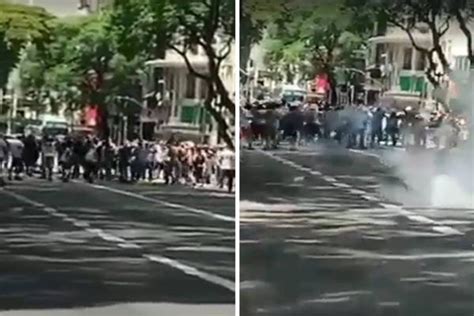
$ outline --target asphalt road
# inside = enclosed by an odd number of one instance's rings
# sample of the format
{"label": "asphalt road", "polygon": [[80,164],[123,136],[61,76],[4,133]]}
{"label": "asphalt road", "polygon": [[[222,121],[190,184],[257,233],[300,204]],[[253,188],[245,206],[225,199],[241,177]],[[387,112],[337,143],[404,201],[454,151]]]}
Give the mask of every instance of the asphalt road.
{"label": "asphalt road", "polygon": [[[463,182],[447,178],[432,178],[436,160],[428,153],[409,154],[399,150],[387,153],[381,151],[363,152],[317,146],[297,152],[281,150],[271,152],[243,151],[241,166],[241,306],[242,316],[255,315],[327,315],[340,316],[351,315],[416,316],[474,315],[474,210],[471,191],[469,201],[466,205],[466,192],[459,194]],[[438,205],[441,193],[450,196],[451,206]]]}
{"label": "asphalt road", "polygon": [[[0,192],[0,302],[0,311],[13,310],[77,309],[83,307],[96,307],[127,303],[165,303],[213,306],[225,306],[219,314],[233,315],[235,253],[234,248],[234,196],[217,192],[195,190],[187,187],[176,186],[124,185],[113,183],[90,185],[78,182],[65,184],[57,181],[51,183],[37,179],[28,179],[21,182],[12,183]],[[137,308],[133,315],[142,315]],[[198,316],[199,308],[192,308]],[[159,308],[154,310],[156,314],[161,314]],[[170,307],[163,307],[166,312]]]}

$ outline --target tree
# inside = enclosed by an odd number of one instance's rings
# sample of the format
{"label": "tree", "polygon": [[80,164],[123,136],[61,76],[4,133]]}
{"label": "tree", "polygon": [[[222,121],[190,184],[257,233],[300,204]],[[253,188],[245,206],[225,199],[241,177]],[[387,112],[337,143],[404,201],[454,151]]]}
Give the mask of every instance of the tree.
{"label": "tree", "polygon": [[302,1],[294,1],[288,5],[288,9],[282,17],[274,22],[275,27],[269,30],[268,38],[274,43],[269,48],[270,59],[275,63],[281,63],[289,73],[301,72],[300,68],[308,61],[313,67],[312,75],[322,73],[327,75],[331,86],[332,102],[337,102],[336,93],[336,80],[335,71],[337,67],[345,67],[350,66],[355,51],[364,47],[365,32],[368,28],[368,24],[355,23],[352,12],[345,9],[345,0],[322,0],[310,2]]}
{"label": "tree", "polygon": [[117,51],[129,61],[135,59],[140,56],[145,60],[160,58],[164,58],[168,34],[166,29],[165,10],[166,0],[145,1],[141,0],[116,0],[111,8],[108,12],[108,27],[117,45]]}
{"label": "tree", "polygon": [[[235,35],[235,2],[231,0],[208,0],[204,1],[190,0],[171,0],[167,12],[172,39],[168,46],[183,58],[190,73],[205,82],[207,86],[207,96],[204,104],[207,110],[217,122],[221,137],[230,147],[234,146],[230,129],[221,108],[234,117],[235,113],[235,105],[221,77],[221,71],[223,64],[231,54]],[[201,48],[208,61],[207,72],[199,71],[193,65],[189,57],[195,47]]]}
{"label": "tree", "polygon": [[248,0],[244,1],[241,1],[240,32],[240,65],[245,68],[249,60],[252,46],[260,42],[264,37],[265,31],[268,25],[280,18],[283,13],[287,10],[286,1],[280,0],[271,1],[261,0]]}
{"label": "tree", "polygon": [[82,20],[79,24],[79,32],[68,44],[67,50],[69,54],[67,61],[80,77],[81,81],[79,88],[82,93],[85,104],[97,106],[99,115],[100,130],[103,137],[108,137],[110,132],[108,124],[108,114],[107,101],[108,91],[107,80],[109,79],[111,70],[110,63],[116,52],[115,42],[111,41],[111,36],[105,16],[101,15],[97,15]]}
{"label": "tree", "polygon": [[[383,21],[404,31],[408,36],[413,47],[423,55],[427,59],[428,63],[425,73],[427,78],[434,87],[440,87],[439,74],[440,69],[447,76],[450,72],[450,65],[442,44],[442,38],[448,31],[452,23],[453,17],[448,10],[447,1],[441,0],[349,0],[348,5],[353,8],[354,12],[364,12],[371,11],[378,21]],[[419,42],[416,35],[425,33],[429,33],[431,40],[431,44],[427,45]]]}
{"label": "tree", "polygon": [[45,86],[45,78],[46,66],[41,57],[36,46],[32,44],[25,48],[23,55],[18,66],[20,78],[20,85],[23,95],[28,97],[32,106],[35,110],[41,110],[44,104],[44,98],[43,89]]}
{"label": "tree", "polygon": [[474,3],[469,0],[450,0],[445,3],[446,4],[448,13],[454,17],[458,24],[461,30],[465,36],[467,41],[467,45],[466,50],[468,58],[470,62],[470,68],[474,70],[474,43],[472,33],[469,25],[474,19]]}
{"label": "tree", "polygon": [[22,49],[29,43],[33,43],[39,47],[43,47],[50,37],[50,23],[54,18],[41,8],[9,3],[0,0],[0,89],[3,89],[7,83],[10,73],[19,62]]}

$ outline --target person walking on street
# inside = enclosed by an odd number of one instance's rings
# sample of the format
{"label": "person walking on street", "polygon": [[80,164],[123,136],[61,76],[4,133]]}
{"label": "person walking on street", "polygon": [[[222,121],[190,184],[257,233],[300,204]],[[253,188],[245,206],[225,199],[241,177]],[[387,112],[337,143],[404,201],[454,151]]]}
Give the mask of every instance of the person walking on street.
{"label": "person walking on street", "polygon": [[71,170],[73,166],[73,153],[72,142],[69,140],[65,142],[64,141],[63,146],[60,156],[59,155],[59,160],[61,167],[61,178],[63,182],[68,182],[71,177]]}
{"label": "person walking on street", "polygon": [[[18,139],[8,139],[7,142],[10,154],[11,154],[11,163],[8,170],[8,178],[10,181],[14,179],[18,181],[22,180],[21,175],[24,169],[23,155],[24,145],[22,141]],[[13,174],[15,175],[13,178]]]}
{"label": "person walking on street", "polygon": [[235,153],[228,147],[227,147],[219,153],[219,166],[222,173],[220,181],[220,187],[223,188],[225,180],[227,180],[227,189],[230,194],[233,187],[235,175]]}
{"label": "person walking on street", "polygon": [[388,138],[390,138],[393,147],[397,146],[399,135],[399,119],[396,113],[397,112],[392,112],[387,120],[386,130],[387,136],[387,146],[388,144]]}
{"label": "person walking on street", "polygon": [[34,167],[35,167],[40,155],[40,147],[38,142],[33,134],[29,134],[25,139],[24,142],[24,146],[25,146],[23,154],[23,159],[25,163],[26,171],[27,176],[31,177],[33,175],[33,171]]}
{"label": "person walking on street", "polygon": [[381,107],[378,107],[373,114],[372,118],[371,116],[371,120],[370,137],[371,147],[374,147],[375,145],[379,145],[380,143],[383,139],[383,128],[382,130],[383,121],[385,114],[385,113]]}
{"label": "person walking on street", "polygon": [[96,177],[97,177],[99,158],[97,145],[98,145],[96,140],[89,140],[86,145],[87,152],[85,156],[84,167],[84,179],[90,183],[94,182]]}
{"label": "person walking on street", "polygon": [[55,143],[53,137],[49,136],[45,136],[43,139],[42,146],[43,166],[43,177],[49,181],[53,181],[53,172],[56,154],[56,150]]}
{"label": "person walking on street", "polygon": [[5,167],[7,163],[8,159],[8,153],[9,153],[8,149],[8,145],[3,136],[3,135],[0,134],[0,187],[4,186],[5,184],[4,175]]}

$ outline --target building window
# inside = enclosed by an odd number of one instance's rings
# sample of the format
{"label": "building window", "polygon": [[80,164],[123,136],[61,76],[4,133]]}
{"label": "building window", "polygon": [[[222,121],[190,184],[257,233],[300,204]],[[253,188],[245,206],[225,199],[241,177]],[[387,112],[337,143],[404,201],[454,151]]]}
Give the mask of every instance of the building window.
{"label": "building window", "polygon": [[378,44],[376,45],[376,49],[375,53],[376,55],[376,59],[375,61],[376,65],[383,65],[385,61],[383,57],[386,52],[385,45],[383,44]]}
{"label": "building window", "polygon": [[200,86],[201,89],[200,94],[200,98],[202,99],[206,99],[208,94],[208,86],[206,81],[202,80],[201,79]]}
{"label": "building window", "polygon": [[411,48],[405,48],[403,54],[403,70],[411,70],[412,68],[412,59],[413,49]]}
{"label": "building window", "polygon": [[188,73],[186,77],[186,92],[185,97],[189,99],[193,99],[195,98],[196,88],[196,77],[190,73]]}
{"label": "building window", "polygon": [[425,53],[419,52],[417,54],[416,65],[416,69],[417,71],[421,71],[425,70],[426,64],[426,57]]}
{"label": "building window", "polygon": [[468,71],[470,68],[470,62],[467,56],[456,56],[455,59],[455,70],[464,71]]}
{"label": "building window", "polygon": [[175,89],[175,74],[173,71],[167,70],[165,75],[167,79],[166,85],[166,89],[169,91],[171,91]]}

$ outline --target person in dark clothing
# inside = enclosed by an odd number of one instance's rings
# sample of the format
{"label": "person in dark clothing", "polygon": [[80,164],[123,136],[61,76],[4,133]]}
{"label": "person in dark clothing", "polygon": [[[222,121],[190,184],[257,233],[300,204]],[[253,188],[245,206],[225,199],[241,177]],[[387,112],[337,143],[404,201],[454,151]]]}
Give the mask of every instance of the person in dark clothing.
{"label": "person in dark clothing", "polygon": [[178,159],[178,151],[177,147],[173,146],[168,146],[168,154],[164,164],[164,174],[165,184],[175,184],[177,181],[177,176],[174,171],[177,169]]}
{"label": "person in dark clothing", "polygon": [[193,166],[194,176],[195,182],[196,184],[203,183],[203,176],[204,168],[206,161],[205,157],[203,154],[201,149],[197,149],[197,153],[193,159]]}
{"label": "person in dark clothing", "polygon": [[301,132],[304,125],[304,118],[301,112],[297,106],[290,107],[290,112],[283,117],[281,122],[283,131],[283,138],[289,138],[291,146],[291,150],[296,150],[296,146],[298,138],[299,133]]}
{"label": "person in dark clothing", "polygon": [[386,132],[392,143],[392,146],[396,146],[398,142],[399,133],[399,129],[398,122],[399,118],[395,112],[391,113],[387,121],[386,130]]}
{"label": "person in dark clothing", "polygon": [[39,158],[40,150],[40,146],[35,137],[32,133],[25,138],[24,143],[23,159],[25,164],[26,170],[26,174],[31,177],[33,174],[33,170]]}
{"label": "person in dark clothing", "polygon": [[374,146],[379,144],[383,139],[383,131],[382,126],[383,118],[385,117],[385,113],[382,108],[378,107],[376,110],[373,114],[373,116],[371,119],[371,146],[374,147]]}
{"label": "person in dark clothing", "polygon": [[121,146],[118,151],[118,161],[119,175],[119,179],[121,182],[125,182],[129,181],[128,172],[128,167],[129,169],[132,153],[131,148],[128,144],[124,144],[126,145]]}
{"label": "person in dark clothing", "polygon": [[320,128],[318,123],[317,122],[317,112],[313,109],[309,109],[304,112],[304,121],[303,134],[304,140],[308,143],[310,143],[314,141],[316,136],[320,137]]}
{"label": "person in dark clothing", "polygon": [[99,157],[98,152],[98,146],[97,141],[90,141],[86,144],[87,152],[85,156],[84,167],[84,179],[90,183],[94,182],[97,176],[98,170]]}

